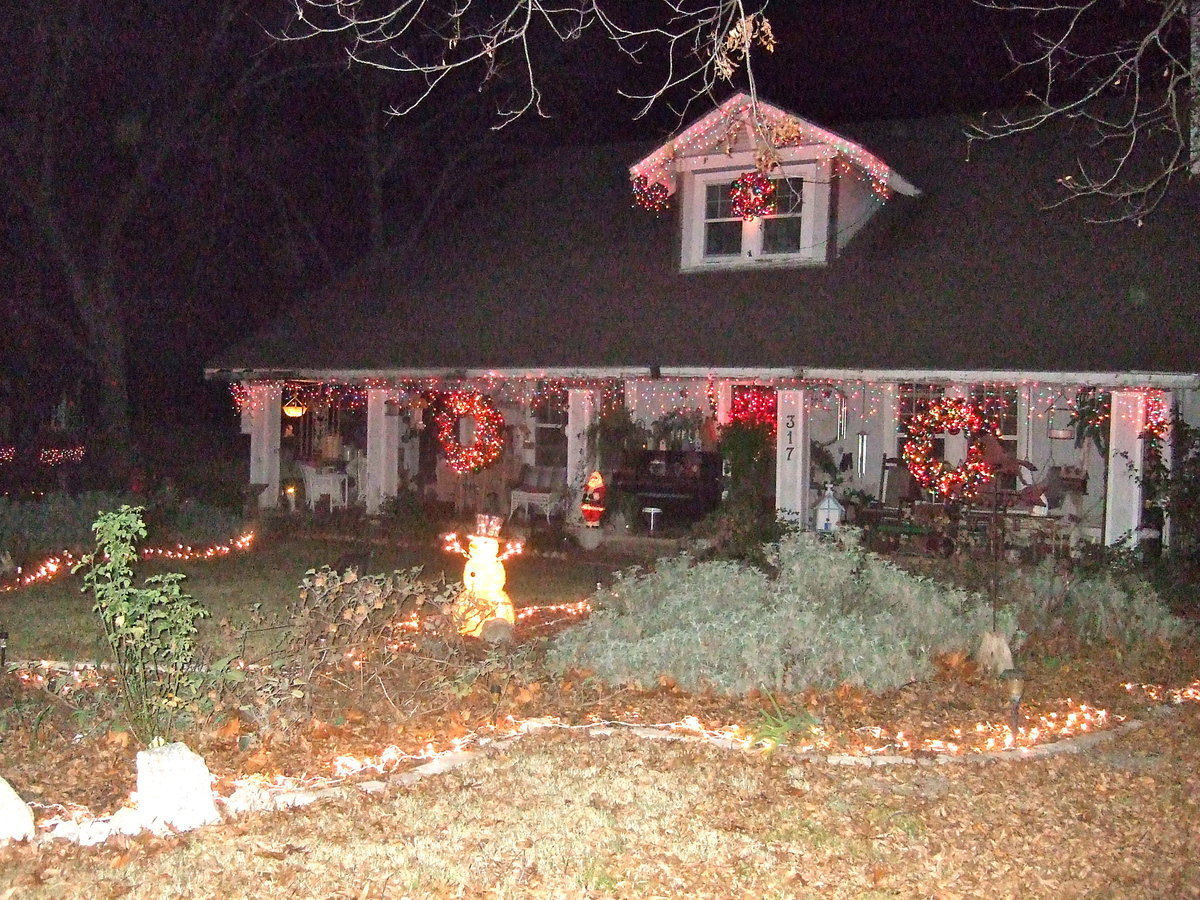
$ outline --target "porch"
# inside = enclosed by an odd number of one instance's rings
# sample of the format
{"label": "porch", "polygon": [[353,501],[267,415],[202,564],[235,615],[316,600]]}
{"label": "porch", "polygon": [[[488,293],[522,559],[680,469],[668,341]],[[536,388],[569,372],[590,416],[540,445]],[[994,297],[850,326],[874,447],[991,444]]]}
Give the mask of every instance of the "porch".
{"label": "porch", "polygon": [[[613,409],[621,409],[642,435],[640,447],[715,455],[720,437],[734,424],[758,423],[770,429],[771,473],[765,487],[779,516],[812,528],[812,509],[827,486],[879,533],[905,540],[939,532],[932,509],[965,505],[969,510],[954,528],[967,539],[999,516],[1012,540],[1048,544],[1138,541],[1149,534],[1141,483],[1149,452],[1163,453],[1166,412],[1175,403],[1187,415],[1197,403],[1191,376],[1057,376],[1033,373],[758,372],[655,372],[595,373],[550,378],[522,373],[485,373],[361,383],[321,380],[302,394],[297,382],[251,381],[241,391],[243,430],[250,438],[250,481],[263,487],[256,500],[262,508],[314,506],[357,506],[374,515],[402,491],[451,505],[460,511],[577,519],[583,479],[594,467],[614,472],[612,461],[597,458],[597,426]],[[988,476],[968,485],[963,473],[984,471],[971,430],[988,435],[1001,455],[987,465]],[[889,480],[888,459],[918,482],[912,495],[901,500]],[[957,409],[979,414],[970,426],[935,419],[932,426],[921,417]],[[479,398],[469,412],[438,413],[447,396]],[[320,478],[305,486],[300,465],[315,467]],[[914,435],[928,440],[913,451]],[[722,485],[728,488],[728,455]],[[296,417],[286,407],[303,407]]]}

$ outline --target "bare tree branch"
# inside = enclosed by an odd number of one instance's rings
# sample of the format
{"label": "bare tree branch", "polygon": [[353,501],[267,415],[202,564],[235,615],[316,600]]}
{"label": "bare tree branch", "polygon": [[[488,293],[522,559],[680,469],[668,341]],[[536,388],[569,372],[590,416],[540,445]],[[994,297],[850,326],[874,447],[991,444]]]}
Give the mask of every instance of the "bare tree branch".
{"label": "bare tree branch", "polygon": [[[1155,210],[1176,177],[1200,175],[1200,0],[1034,0],[976,0],[982,7],[1031,17],[1033,24],[1033,49],[1023,52],[1010,47],[1010,56],[1018,69],[1038,71],[1039,90],[1029,92],[1037,108],[982,121],[968,133],[972,139],[998,139],[1032,131],[1059,119],[1086,123],[1094,136],[1077,159],[1075,170],[1058,179],[1064,193],[1051,206],[1089,197],[1107,201],[1109,213],[1090,221],[1140,221]],[[1114,37],[1114,23],[1127,25]],[[1108,34],[1099,28],[1107,22]]]}
{"label": "bare tree branch", "polygon": [[[498,129],[529,112],[545,116],[539,82],[539,43],[572,42],[589,30],[597,29],[630,60],[641,65],[653,54],[660,54],[665,68],[648,91],[621,93],[644,103],[636,117],[643,116],[655,103],[684,86],[691,92],[688,101],[711,95],[717,85],[744,70],[751,97],[755,96],[751,60],[754,48],[773,49],[774,39],[764,13],[769,0],[644,0],[638,4],[581,0],[378,0],[294,0],[295,21],[278,36],[285,40],[299,40],[333,34],[348,40],[346,51],[352,61],[410,78],[415,86],[412,96],[392,110],[400,116],[412,111],[430,96],[450,74],[476,71],[480,90],[505,79],[517,82],[508,100],[497,106]],[[609,10],[620,8],[620,17]]]}

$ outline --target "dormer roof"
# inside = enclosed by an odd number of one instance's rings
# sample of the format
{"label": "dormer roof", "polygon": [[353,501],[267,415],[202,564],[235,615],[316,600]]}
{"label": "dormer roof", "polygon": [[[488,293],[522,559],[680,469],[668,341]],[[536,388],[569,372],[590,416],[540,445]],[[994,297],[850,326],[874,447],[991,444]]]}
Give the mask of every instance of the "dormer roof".
{"label": "dormer roof", "polygon": [[649,184],[662,183],[671,195],[676,191],[678,166],[681,159],[731,153],[738,149],[753,149],[771,144],[776,151],[782,146],[820,145],[849,165],[857,169],[882,193],[897,192],[910,197],[919,196],[920,190],[885,162],[862,145],[777,106],[739,91],[707,114],[629,167],[630,180],[644,176]]}

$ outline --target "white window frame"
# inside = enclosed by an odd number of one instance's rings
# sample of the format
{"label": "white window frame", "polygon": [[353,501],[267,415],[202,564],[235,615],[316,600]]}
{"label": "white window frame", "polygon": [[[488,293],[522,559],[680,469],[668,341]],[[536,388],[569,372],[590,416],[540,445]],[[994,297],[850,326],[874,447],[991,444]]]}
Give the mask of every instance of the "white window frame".
{"label": "white window frame", "polygon": [[754,168],[753,154],[736,153],[731,156],[707,157],[681,161],[681,169],[687,170],[682,215],[681,270],[690,271],[767,266],[794,266],[826,263],[828,248],[828,160],[809,158],[784,162],[769,175],[775,179],[790,178],[803,180],[803,187],[799,217],[801,221],[801,250],[794,253],[762,254],[763,218],[742,221],[742,240],[739,254],[705,256],[707,189],[712,184],[731,185],[741,174]]}

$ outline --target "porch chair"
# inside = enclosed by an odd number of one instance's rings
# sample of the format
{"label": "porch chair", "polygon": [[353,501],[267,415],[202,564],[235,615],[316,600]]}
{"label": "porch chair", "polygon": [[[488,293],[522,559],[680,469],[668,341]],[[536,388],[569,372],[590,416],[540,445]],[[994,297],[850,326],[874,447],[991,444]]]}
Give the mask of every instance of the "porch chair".
{"label": "porch chair", "polygon": [[348,503],[348,476],[344,473],[333,471],[321,471],[317,467],[304,463],[297,463],[303,478],[306,502],[310,509],[315,509],[321,496],[329,496],[330,508],[346,507]]}
{"label": "porch chair", "polygon": [[920,499],[920,489],[902,457],[889,457],[885,455],[882,460],[880,482],[880,504],[883,509],[894,513],[898,516],[904,510]]}
{"label": "porch chair", "polygon": [[510,519],[523,508],[527,517],[533,509],[541,510],[549,524],[552,513],[558,511],[560,493],[566,482],[566,469],[558,467],[542,467],[526,465],[522,467],[520,482],[510,491],[510,511],[508,517]]}

